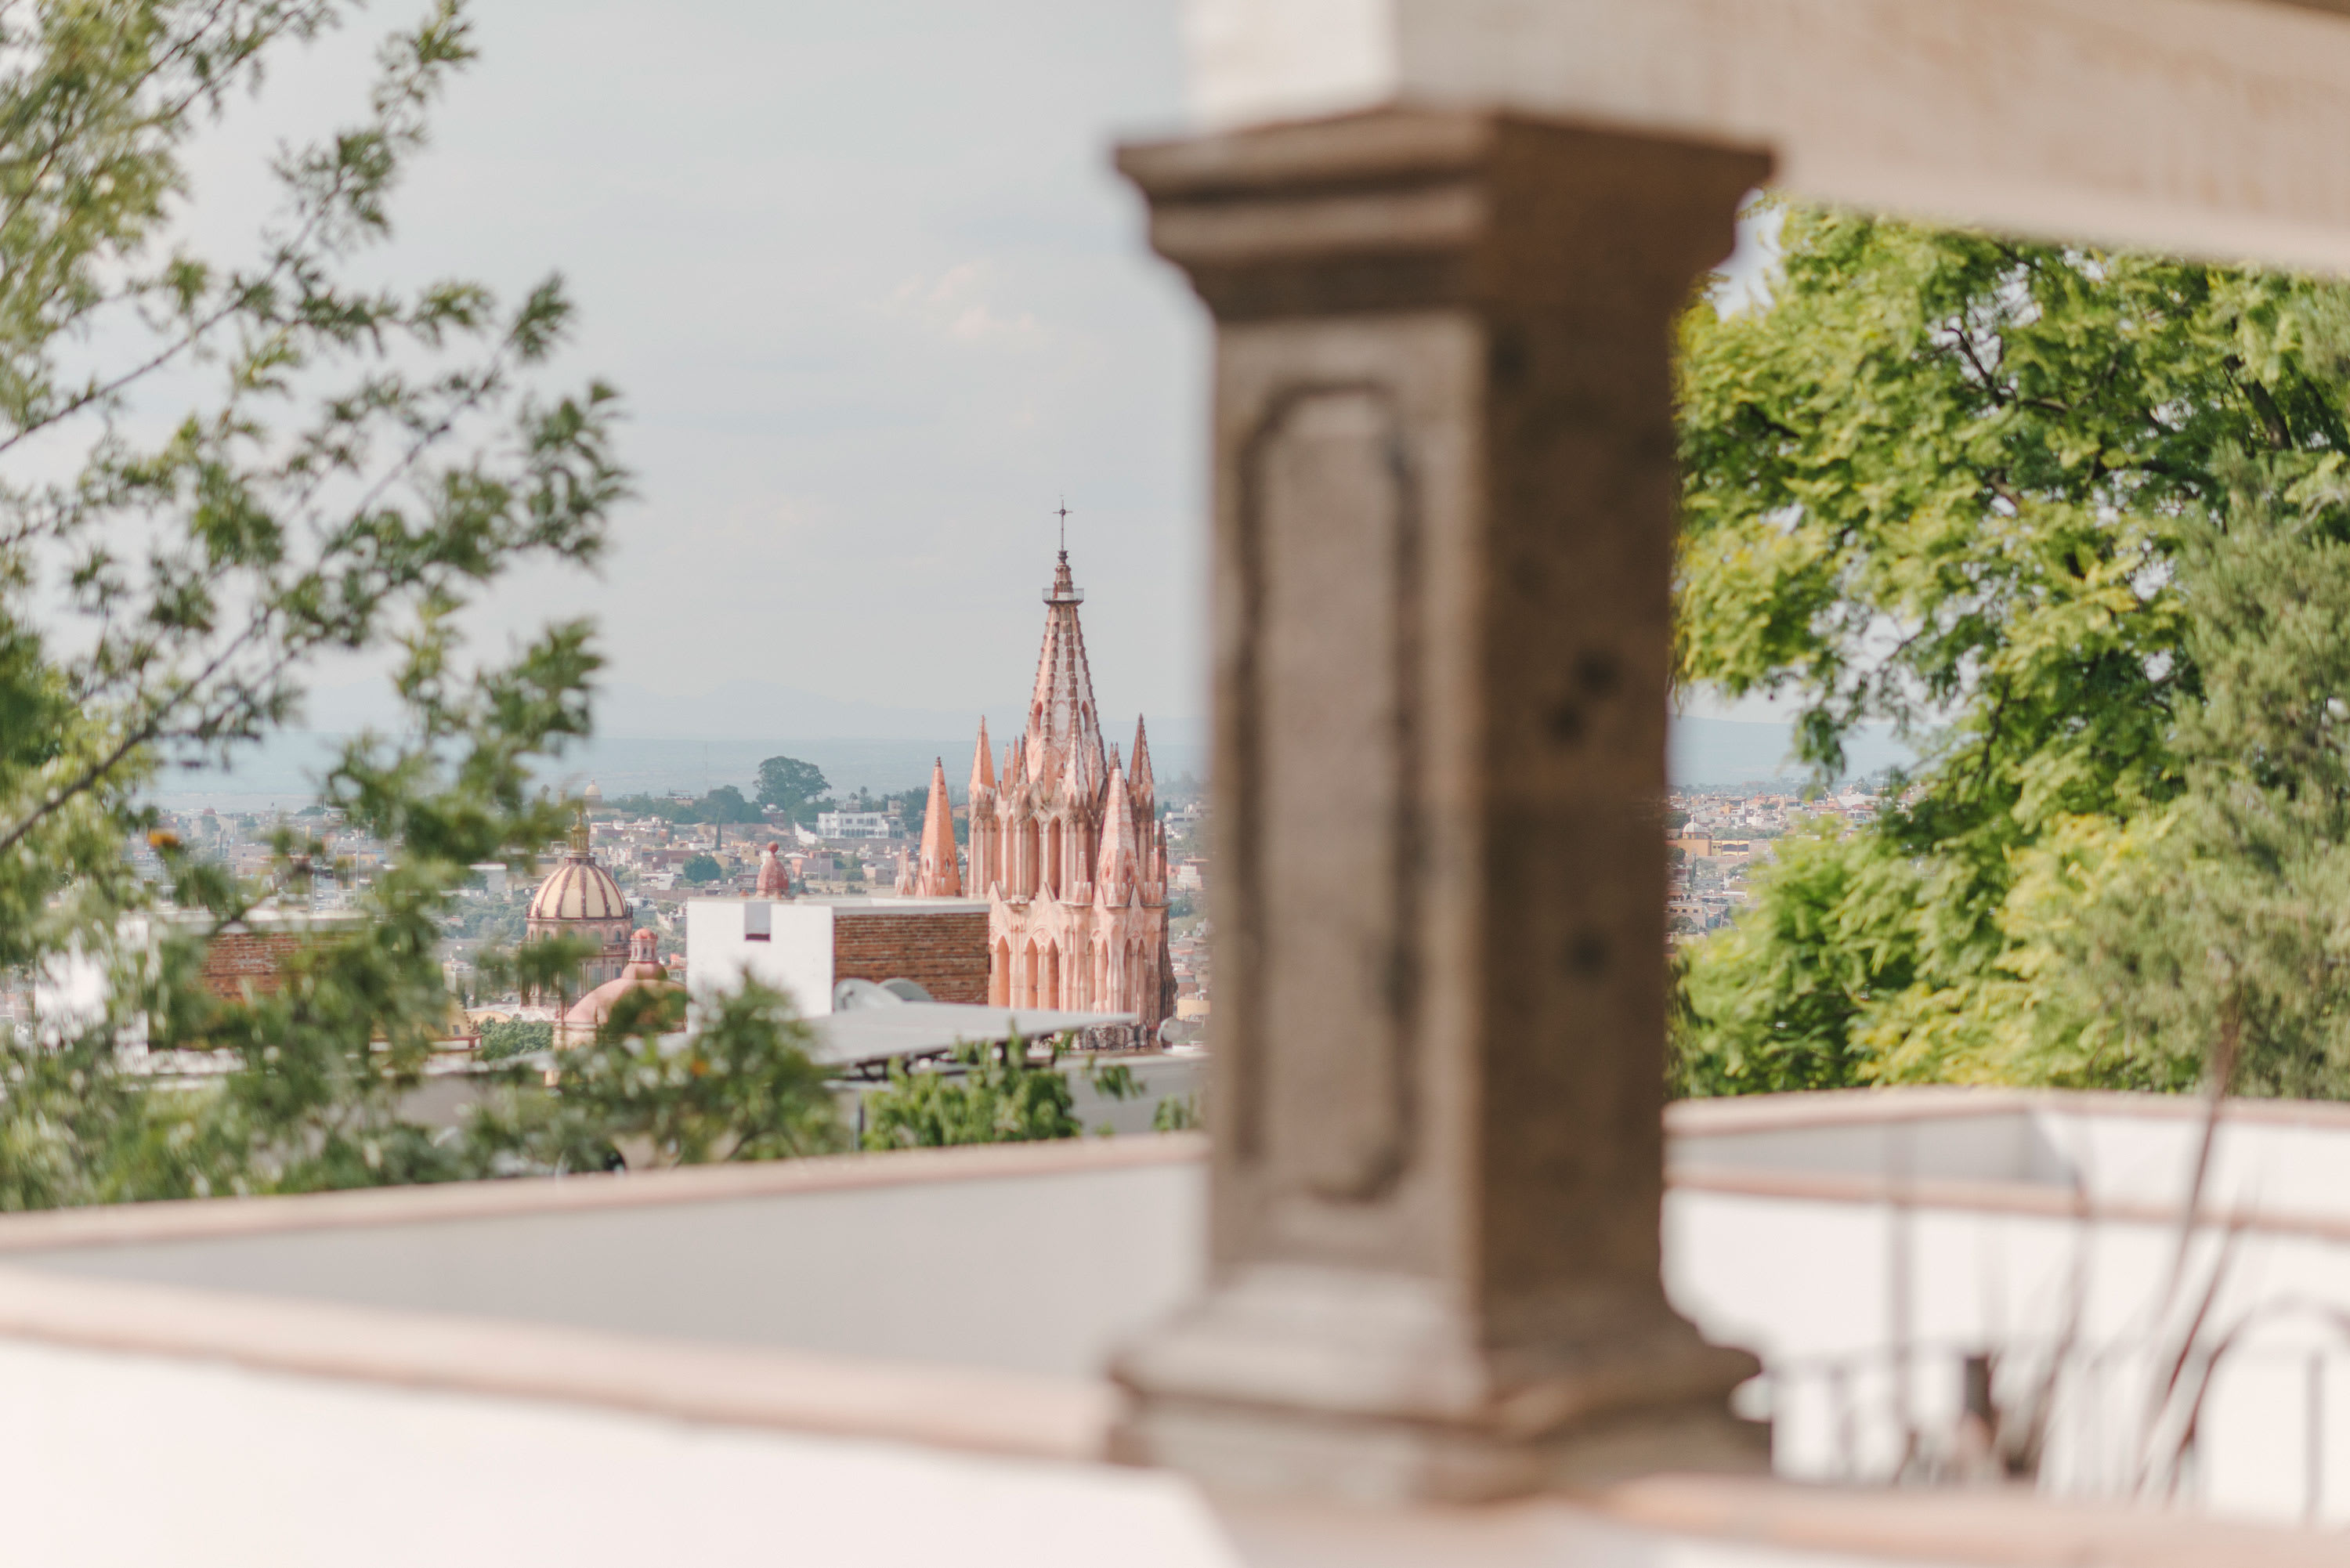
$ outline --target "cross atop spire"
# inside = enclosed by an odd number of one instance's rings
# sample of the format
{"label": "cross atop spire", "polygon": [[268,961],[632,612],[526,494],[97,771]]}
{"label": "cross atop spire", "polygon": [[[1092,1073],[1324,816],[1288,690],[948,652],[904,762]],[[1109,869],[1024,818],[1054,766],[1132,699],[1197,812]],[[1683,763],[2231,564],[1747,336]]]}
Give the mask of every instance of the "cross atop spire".
{"label": "cross atop spire", "polygon": [[1059,519],[1060,539],[1056,566],[1052,585],[1042,597],[1047,605],[1074,605],[1083,602],[1083,592],[1075,586],[1069,565],[1066,545],[1066,521],[1068,512],[1065,501],[1055,512]]}

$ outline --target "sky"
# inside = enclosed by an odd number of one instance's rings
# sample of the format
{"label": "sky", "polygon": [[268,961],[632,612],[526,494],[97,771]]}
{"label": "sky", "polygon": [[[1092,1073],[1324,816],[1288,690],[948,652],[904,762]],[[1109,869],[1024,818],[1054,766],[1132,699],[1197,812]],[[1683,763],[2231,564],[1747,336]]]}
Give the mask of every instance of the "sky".
{"label": "sky", "polygon": [[[637,478],[599,570],[536,568],[504,580],[469,623],[484,657],[553,619],[593,616],[606,657],[597,744],[563,772],[651,777],[683,755],[714,776],[735,767],[732,751],[622,745],[630,737],[716,742],[822,737],[953,743],[983,711],[1000,733],[1019,719],[1036,656],[1059,508],[1065,503],[1098,700],[1114,735],[1146,712],[1170,760],[1204,774],[1207,319],[1178,274],[1147,252],[1142,202],[1109,167],[1116,142],[1181,130],[1178,0],[707,0],[665,7],[585,0],[473,0],[478,61],[457,79],[393,207],[396,240],[356,264],[360,276],[407,285],[454,275],[483,279],[509,299],[559,271],[578,310],[576,338],[547,376],[563,389],[600,376],[624,395],[621,452]],[[265,170],[273,149],[356,119],[379,38],[417,13],[382,1],[339,34],[279,58],[264,91],[193,145],[188,234],[213,255],[246,254],[276,197]],[[307,722],[335,732],[393,716],[380,667],[322,669]],[[838,765],[876,788],[899,788],[927,772],[928,745],[896,753],[847,748]],[[297,744],[239,770],[271,795],[298,785],[311,752]],[[1774,705],[1690,694],[1684,714],[1784,723]],[[1767,261],[1770,235],[1747,233],[1730,267],[1742,291]],[[1721,741],[1740,759],[1783,749],[1761,733]]]}
{"label": "sky", "polygon": [[[1063,499],[1104,712],[1191,718],[1204,713],[1204,317],[1177,274],[1147,253],[1140,202],[1108,167],[1115,141],[1178,129],[1180,87],[1174,0],[699,0],[681,5],[476,0],[477,64],[458,80],[394,208],[397,242],[361,269],[411,282],[454,273],[484,278],[508,298],[560,270],[579,311],[577,338],[552,372],[557,384],[605,377],[626,399],[622,447],[639,495],[614,519],[614,546],[597,576],[548,569],[509,580],[476,621],[485,653],[548,619],[586,613],[601,622],[615,714],[643,730],[667,701],[690,700],[700,732],[740,706],[744,734],[791,733],[760,708],[762,683],[897,708],[968,712],[1019,707],[1031,679]],[[274,139],[354,117],[373,39],[409,12],[381,4],[341,36],[280,61],[262,98],[205,137],[192,154],[199,235],[226,245],[263,211],[259,169]],[[380,711],[369,671],[328,670],[310,718],[328,730]]]}

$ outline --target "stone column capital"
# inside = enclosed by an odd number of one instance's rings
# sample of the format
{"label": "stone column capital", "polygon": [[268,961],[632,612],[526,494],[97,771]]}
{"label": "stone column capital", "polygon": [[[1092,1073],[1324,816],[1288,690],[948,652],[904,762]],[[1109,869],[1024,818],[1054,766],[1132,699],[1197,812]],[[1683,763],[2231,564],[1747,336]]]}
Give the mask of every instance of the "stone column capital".
{"label": "stone column capital", "polygon": [[1357,115],[1120,149],[1117,165],[1151,202],[1149,241],[1159,253],[1182,267],[1220,322],[1454,306],[1550,308],[1596,316],[1679,306],[1695,273],[1729,254],[1738,201],[1769,176],[1769,156],[1751,150],[1682,143],[1501,113],[1443,109],[1384,109]]}

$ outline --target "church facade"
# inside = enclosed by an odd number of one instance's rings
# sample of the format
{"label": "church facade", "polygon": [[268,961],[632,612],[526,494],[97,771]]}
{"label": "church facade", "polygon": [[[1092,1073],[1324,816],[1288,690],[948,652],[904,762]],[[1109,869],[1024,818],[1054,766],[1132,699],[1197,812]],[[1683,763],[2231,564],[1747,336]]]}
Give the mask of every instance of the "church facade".
{"label": "church facade", "polygon": [[1063,549],[1048,591],[1045,636],[1024,732],[996,758],[983,718],[970,774],[968,863],[959,867],[942,769],[934,774],[920,857],[906,890],[924,897],[983,897],[989,905],[989,1002],[996,1005],[1131,1012],[1148,1034],[1171,1012],[1171,968],[1167,949],[1167,861],[1145,727],[1139,718],[1128,753],[1103,742],[1078,613],[1082,599]]}

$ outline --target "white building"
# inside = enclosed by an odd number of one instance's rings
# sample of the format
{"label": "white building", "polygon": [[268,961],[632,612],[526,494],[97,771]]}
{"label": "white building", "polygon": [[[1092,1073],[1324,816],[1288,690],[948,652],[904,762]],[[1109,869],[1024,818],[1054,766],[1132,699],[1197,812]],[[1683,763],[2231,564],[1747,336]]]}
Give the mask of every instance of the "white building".
{"label": "white building", "polygon": [[828,812],[818,814],[816,834],[822,839],[889,838],[897,836],[898,819],[892,815],[882,813]]}
{"label": "white building", "polygon": [[977,1004],[987,1001],[987,903],[982,899],[841,897],[837,898],[691,899],[686,905],[687,985],[694,994],[735,989],[745,975],[789,993],[803,1014],[815,1016],[831,1012],[836,985],[846,979],[915,981],[940,1002]]}

